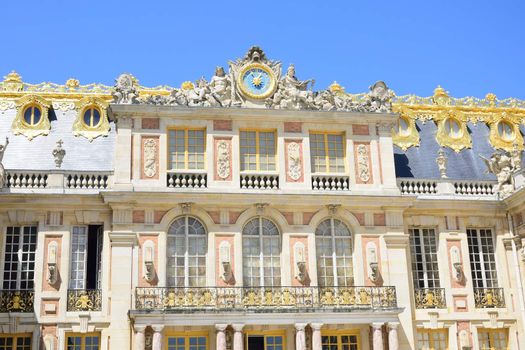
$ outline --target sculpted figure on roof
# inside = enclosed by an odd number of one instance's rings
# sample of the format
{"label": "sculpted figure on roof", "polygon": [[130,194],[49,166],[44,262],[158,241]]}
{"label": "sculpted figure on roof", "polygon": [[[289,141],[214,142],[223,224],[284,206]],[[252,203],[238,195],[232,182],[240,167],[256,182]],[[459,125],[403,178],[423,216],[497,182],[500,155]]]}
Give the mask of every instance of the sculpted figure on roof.
{"label": "sculpted figure on roof", "polygon": [[499,194],[501,198],[504,198],[511,194],[513,190],[512,179],[512,173],[517,170],[518,170],[516,162],[516,158],[512,156],[509,152],[505,151],[498,151],[493,153],[489,160],[487,159],[480,155],[480,156],[487,166],[487,172],[492,173],[496,176],[498,183],[495,189],[495,191]]}
{"label": "sculpted figure on roof", "polygon": [[368,94],[368,100],[366,104],[372,112],[390,112],[392,107],[391,103],[391,99],[393,94],[392,92],[383,81],[378,81],[370,87],[370,91]]}
{"label": "sculpted figure on roof", "polygon": [[314,92],[308,89],[308,85],[310,84],[310,89],[312,88],[315,81],[312,79],[302,81],[297,79],[295,75],[295,69],[294,65],[290,65],[285,76],[280,81],[276,92],[271,102],[269,103],[271,107],[279,109],[315,109]]}
{"label": "sculpted figure on roof", "polygon": [[131,104],[137,102],[138,93],[133,76],[127,73],[123,73],[116,79],[116,83],[112,92],[115,102],[115,103],[124,104]]}
{"label": "sculpted figure on roof", "polygon": [[223,67],[216,67],[215,74],[212,78],[209,84],[211,97],[210,102],[212,102],[212,106],[215,103],[223,107],[228,107],[231,103],[231,94],[232,80],[230,74],[226,74]]}

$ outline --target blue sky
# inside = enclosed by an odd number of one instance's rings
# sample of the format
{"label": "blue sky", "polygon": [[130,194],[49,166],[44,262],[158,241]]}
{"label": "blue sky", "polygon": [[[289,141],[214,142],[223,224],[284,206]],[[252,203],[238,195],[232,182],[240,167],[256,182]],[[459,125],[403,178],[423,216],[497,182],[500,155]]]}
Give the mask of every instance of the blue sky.
{"label": "blue sky", "polygon": [[335,79],[350,92],[362,92],[376,80],[384,80],[398,95],[412,93],[428,96],[439,83],[454,96],[482,96],[493,91],[499,98],[514,97],[525,99],[525,1],[328,1],[135,1],[9,1],[1,4],[2,48],[0,52],[0,72],[2,76],[15,68],[27,82],[53,81],[61,84],[71,77],[79,79],[82,84],[97,82],[108,84],[121,72],[131,72],[146,86],[166,84],[178,87],[184,80],[195,80],[203,75],[209,80],[217,64],[227,66],[227,61],[242,56],[251,45],[260,45],[270,58],[281,60],[285,66],[294,62],[299,79],[315,78],[315,89],[324,89]]}

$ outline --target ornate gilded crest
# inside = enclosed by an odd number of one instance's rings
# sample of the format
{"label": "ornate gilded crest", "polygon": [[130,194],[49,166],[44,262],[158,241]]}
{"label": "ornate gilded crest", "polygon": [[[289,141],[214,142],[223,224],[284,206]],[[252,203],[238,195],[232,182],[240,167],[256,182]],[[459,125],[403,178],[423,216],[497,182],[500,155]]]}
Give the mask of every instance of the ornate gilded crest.
{"label": "ornate gilded crest", "polygon": [[51,103],[40,96],[31,94],[32,95],[27,95],[21,98],[16,102],[17,114],[12,123],[12,131],[15,136],[21,134],[25,136],[30,140],[39,135],[48,135],[51,127],[48,115],[48,111],[51,105]]}
{"label": "ornate gilded crest", "polygon": [[489,140],[492,145],[495,149],[500,149],[511,152],[515,149],[522,151],[524,148],[524,141],[519,128],[520,123],[519,119],[505,112],[498,114],[494,114],[490,116],[487,121],[490,129]]}
{"label": "ornate gilded crest", "polygon": [[452,109],[446,109],[439,112],[435,117],[438,128],[436,136],[436,139],[440,146],[445,147],[449,147],[457,153],[463,149],[472,147],[472,141],[467,128],[467,122],[468,118],[459,111]]}
{"label": "ornate gilded crest", "polygon": [[73,125],[73,134],[76,136],[82,136],[86,138],[91,142],[96,138],[100,136],[108,136],[110,128],[107,112],[108,104],[105,100],[95,97],[89,96],[91,97],[85,97],[78,101],[75,105],[78,112],[77,117]]}
{"label": "ornate gilded crest", "polygon": [[411,114],[410,116],[411,111],[406,108],[399,108],[394,111],[401,113],[397,123],[393,129],[392,127],[392,135],[393,143],[399,147],[404,151],[413,146],[419,146],[420,142],[419,134],[416,127],[415,119]]}

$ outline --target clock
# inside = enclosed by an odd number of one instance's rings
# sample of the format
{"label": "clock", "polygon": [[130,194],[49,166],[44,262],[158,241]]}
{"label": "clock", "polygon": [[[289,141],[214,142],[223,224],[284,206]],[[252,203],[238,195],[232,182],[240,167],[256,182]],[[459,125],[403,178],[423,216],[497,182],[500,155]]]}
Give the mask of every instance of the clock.
{"label": "clock", "polygon": [[264,99],[272,95],[276,88],[276,80],[273,71],[266,65],[258,63],[251,63],[242,68],[238,77],[238,85],[242,93],[249,98],[258,99]]}

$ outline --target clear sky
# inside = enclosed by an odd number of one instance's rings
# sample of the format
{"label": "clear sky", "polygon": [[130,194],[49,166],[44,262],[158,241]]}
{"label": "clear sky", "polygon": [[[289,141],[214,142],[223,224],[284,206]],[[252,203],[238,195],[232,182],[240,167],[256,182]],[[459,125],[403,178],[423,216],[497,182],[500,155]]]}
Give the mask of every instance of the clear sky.
{"label": "clear sky", "polygon": [[111,85],[120,72],[131,72],[145,86],[164,85],[180,86],[182,81],[198,79],[202,74],[209,80],[217,64],[227,66],[227,60],[242,57],[251,45],[260,45],[270,58],[281,60],[285,66],[294,62],[298,79],[315,78],[315,89],[324,89],[335,79],[350,92],[364,92],[375,80],[384,80],[399,95],[410,93],[428,96],[439,83],[455,97],[470,96],[484,97],[487,92],[494,92],[499,98],[514,97],[525,99],[525,1],[447,1],[365,1],[342,0],[296,1],[206,1],[112,1],[56,0],[38,1],[6,0],[0,5],[2,37],[0,53],[0,72],[2,76],[14,69],[29,83],[47,81],[62,83],[74,76],[83,84],[99,82]]}

